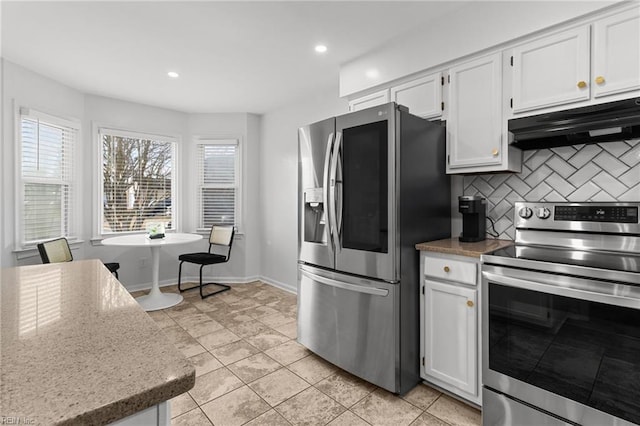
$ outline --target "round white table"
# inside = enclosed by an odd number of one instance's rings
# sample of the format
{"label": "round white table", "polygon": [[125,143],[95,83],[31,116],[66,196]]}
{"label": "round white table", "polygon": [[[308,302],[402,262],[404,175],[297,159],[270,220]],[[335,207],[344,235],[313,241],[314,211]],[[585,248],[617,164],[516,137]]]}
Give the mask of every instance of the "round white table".
{"label": "round white table", "polygon": [[135,298],[145,311],[153,311],[167,308],[175,305],[181,302],[183,298],[180,294],[170,293],[161,293],[159,286],[159,274],[160,252],[161,247],[171,245],[191,243],[202,239],[202,235],[183,233],[167,233],[165,237],[161,239],[149,239],[146,234],[137,234],[125,235],[107,238],[102,240],[102,244],[106,246],[141,247],[150,247],[152,255],[152,286],[150,294]]}

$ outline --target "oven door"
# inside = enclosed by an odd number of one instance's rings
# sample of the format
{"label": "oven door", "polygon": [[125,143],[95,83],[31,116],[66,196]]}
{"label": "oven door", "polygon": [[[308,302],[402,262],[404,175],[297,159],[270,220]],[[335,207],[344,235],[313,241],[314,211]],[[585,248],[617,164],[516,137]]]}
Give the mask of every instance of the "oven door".
{"label": "oven door", "polygon": [[[483,268],[483,385],[515,400],[540,409],[557,417],[584,425],[599,425],[608,424],[623,425],[640,423],[640,288],[618,282],[596,280],[485,264]],[[530,419],[520,419],[517,424],[526,424]]]}

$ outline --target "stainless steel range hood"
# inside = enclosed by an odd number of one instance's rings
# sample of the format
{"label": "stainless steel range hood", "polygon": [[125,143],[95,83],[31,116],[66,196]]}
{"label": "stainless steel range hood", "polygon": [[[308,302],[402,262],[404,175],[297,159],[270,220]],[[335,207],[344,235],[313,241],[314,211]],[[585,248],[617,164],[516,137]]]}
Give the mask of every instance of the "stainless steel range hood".
{"label": "stainless steel range hood", "polygon": [[620,101],[532,116],[508,120],[508,127],[511,139],[511,145],[524,150],[548,148],[571,145],[597,143],[624,140],[640,137],[640,98],[633,98]]}

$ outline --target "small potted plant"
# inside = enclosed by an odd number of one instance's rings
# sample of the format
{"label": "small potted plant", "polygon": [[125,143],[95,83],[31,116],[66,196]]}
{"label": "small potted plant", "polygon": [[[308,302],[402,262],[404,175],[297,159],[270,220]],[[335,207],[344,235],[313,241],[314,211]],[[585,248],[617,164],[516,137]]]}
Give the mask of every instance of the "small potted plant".
{"label": "small potted plant", "polygon": [[154,223],[149,223],[147,224],[147,228],[148,238],[153,239],[157,239],[164,238],[165,236],[165,228],[164,223],[160,222],[152,222]]}

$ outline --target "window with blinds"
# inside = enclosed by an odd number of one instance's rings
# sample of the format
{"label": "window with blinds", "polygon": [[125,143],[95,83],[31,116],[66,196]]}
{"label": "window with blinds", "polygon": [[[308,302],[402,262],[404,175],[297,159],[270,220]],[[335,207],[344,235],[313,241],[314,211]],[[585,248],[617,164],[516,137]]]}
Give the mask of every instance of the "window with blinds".
{"label": "window with blinds", "polygon": [[18,208],[18,216],[20,224],[18,228],[20,248],[28,248],[42,241],[60,237],[75,238],[74,219],[74,151],[79,132],[79,124],[72,121],[66,120],[23,108],[21,108],[19,121],[20,159],[20,176]]}
{"label": "window with blinds", "polygon": [[239,207],[240,196],[239,191],[240,186],[239,179],[239,145],[237,140],[209,140],[198,143],[198,159],[199,181],[198,196],[200,217],[199,222],[199,229],[204,230],[209,229],[213,225],[232,225],[238,227]]}
{"label": "window with blinds", "polygon": [[100,234],[108,234],[128,232],[145,231],[149,223],[163,222],[166,229],[175,229],[174,217],[175,183],[174,175],[175,161],[175,140],[166,137],[133,133],[109,129],[99,129],[102,153],[102,211],[100,225]]}

